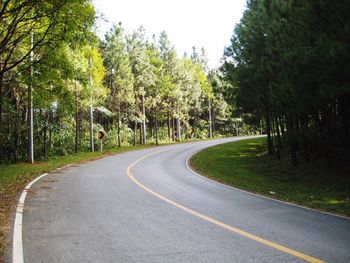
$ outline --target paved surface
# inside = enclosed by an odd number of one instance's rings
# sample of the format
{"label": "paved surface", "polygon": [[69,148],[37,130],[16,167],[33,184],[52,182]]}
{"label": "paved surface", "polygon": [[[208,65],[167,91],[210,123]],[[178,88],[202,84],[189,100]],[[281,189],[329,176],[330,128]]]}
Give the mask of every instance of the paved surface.
{"label": "paved surface", "polygon": [[67,168],[49,174],[34,185],[29,193],[25,204],[23,222],[24,262],[189,262],[304,262],[299,258],[280,251],[218,226],[168,203],[137,185],[127,175],[127,169],[133,162],[150,153],[154,153],[135,164],[132,170],[136,180],[149,189],[187,208],[231,226],[313,257],[330,262],[350,262],[350,220],[320,213],[280,203],[245,193],[207,180],[194,174],[187,169],[185,161],[189,155],[203,148],[236,139],[224,139],[212,141],[199,142],[161,147],[131,152],[109,157],[93,162]]}

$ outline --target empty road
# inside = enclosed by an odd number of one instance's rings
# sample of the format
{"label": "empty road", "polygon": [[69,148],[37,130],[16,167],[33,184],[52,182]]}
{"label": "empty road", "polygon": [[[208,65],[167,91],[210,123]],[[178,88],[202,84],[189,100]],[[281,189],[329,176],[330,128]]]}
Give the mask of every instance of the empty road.
{"label": "empty road", "polygon": [[76,165],[52,172],[35,183],[28,193],[24,208],[23,219],[23,254],[24,262],[154,262],[335,262],[350,262],[350,220],[317,212],[267,199],[216,183],[195,174],[186,166],[187,157],[201,149],[221,143],[237,140],[242,138],[230,138],[158,147],[111,156],[92,162]]}

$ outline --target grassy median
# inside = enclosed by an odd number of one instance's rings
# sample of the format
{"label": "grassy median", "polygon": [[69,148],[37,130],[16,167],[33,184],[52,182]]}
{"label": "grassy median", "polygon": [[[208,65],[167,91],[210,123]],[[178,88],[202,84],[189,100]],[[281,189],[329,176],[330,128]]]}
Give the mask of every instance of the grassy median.
{"label": "grassy median", "polygon": [[266,139],[264,138],[246,140],[215,146],[207,149],[198,153],[191,158],[190,163],[193,168],[200,173],[208,177],[223,183],[256,193],[316,209],[335,213],[343,215],[350,216],[350,169],[349,165],[344,165],[347,167],[340,167],[328,168],[323,160],[317,160],[310,162],[301,162],[298,167],[292,167],[287,153],[280,161],[274,156],[269,156],[266,152]]}

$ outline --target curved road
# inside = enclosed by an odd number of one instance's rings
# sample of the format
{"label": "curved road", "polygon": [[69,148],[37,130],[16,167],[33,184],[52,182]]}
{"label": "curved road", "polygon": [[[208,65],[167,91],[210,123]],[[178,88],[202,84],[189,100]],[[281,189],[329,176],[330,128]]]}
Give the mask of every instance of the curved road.
{"label": "curved road", "polygon": [[116,155],[92,162],[73,166],[52,172],[33,185],[26,198],[23,216],[23,246],[24,262],[213,262],[350,262],[350,220],[305,209],[249,194],[211,181],[195,174],[186,167],[186,160],[188,156],[201,149],[217,144],[236,140],[241,138],[230,138],[217,140],[158,147]]}

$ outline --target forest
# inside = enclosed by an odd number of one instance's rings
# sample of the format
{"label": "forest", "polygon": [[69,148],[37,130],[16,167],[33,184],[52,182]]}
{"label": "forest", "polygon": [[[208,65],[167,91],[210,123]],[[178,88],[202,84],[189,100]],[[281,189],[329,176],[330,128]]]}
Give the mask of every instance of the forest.
{"label": "forest", "polygon": [[348,1],[312,0],[248,0],[243,18],[235,27],[230,43],[223,52],[223,65],[218,69],[209,69],[205,49],[193,47],[192,53],[179,55],[165,32],[149,39],[145,29],[141,27],[128,34],[124,31],[122,23],[113,25],[102,40],[95,33],[97,15],[92,3],[87,0],[40,1],[36,0],[3,0],[0,8],[0,163],[11,163],[38,160],[80,152],[98,150],[97,134],[100,129],[107,133],[103,142],[105,149],[127,145],[146,144],[249,134],[267,134],[267,152],[279,158],[287,151],[293,164],[297,165],[300,160],[324,159],[328,166],[349,160],[350,93],[349,89],[350,27],[350,6]]}
{"label": "forest", "polygon": [[54,156],[60,156],[83,151],[92,151],[100,149],[97,134],[100,129],[106,132],[106,137],[103,143],[105,149],[126,145],[145,144],[153,144],[197,138],[208,138],[231,134],[252,132],[247,128],[238,130],[239,124],[232,114],[232,107],[226,103],[221,92],[222,82],[217,71],[213,71],[208,68],[205,50],[193,47],[192,54],[179,56],[165,32],[148,40],[145,29],[141,27],[129,34],[125,33],[121,23],[112,26],[103,39],[99,39],[94,31],[97,15],[91,2],[87,0],[52,1],[26,0],[7,0],[1,2],[0,11],[0,156],[0,163],[41,160]]}
{"label": "forest", "polygon": [[287,149],[292,163],[296,166],[301,161],[306,161],[321,159],[330,167],[340,163],[350,163],[349,153],[350,139],[349,135],[350,109],[350,66],[349,62],[350,54],[350,1],[310,0],[297,1],[293,0],[249,0],[247,4],[247,8],[241,21],[235,28],[230,44],[225,50],[225,62],[221,69],[224,80],[232,85],[225,90],[225,96],[230,104],[234,105],[237,112],[244,115],[251,115],[264,120],[264,124],[267,135],[267,151],[281,159],[281,153]]}

